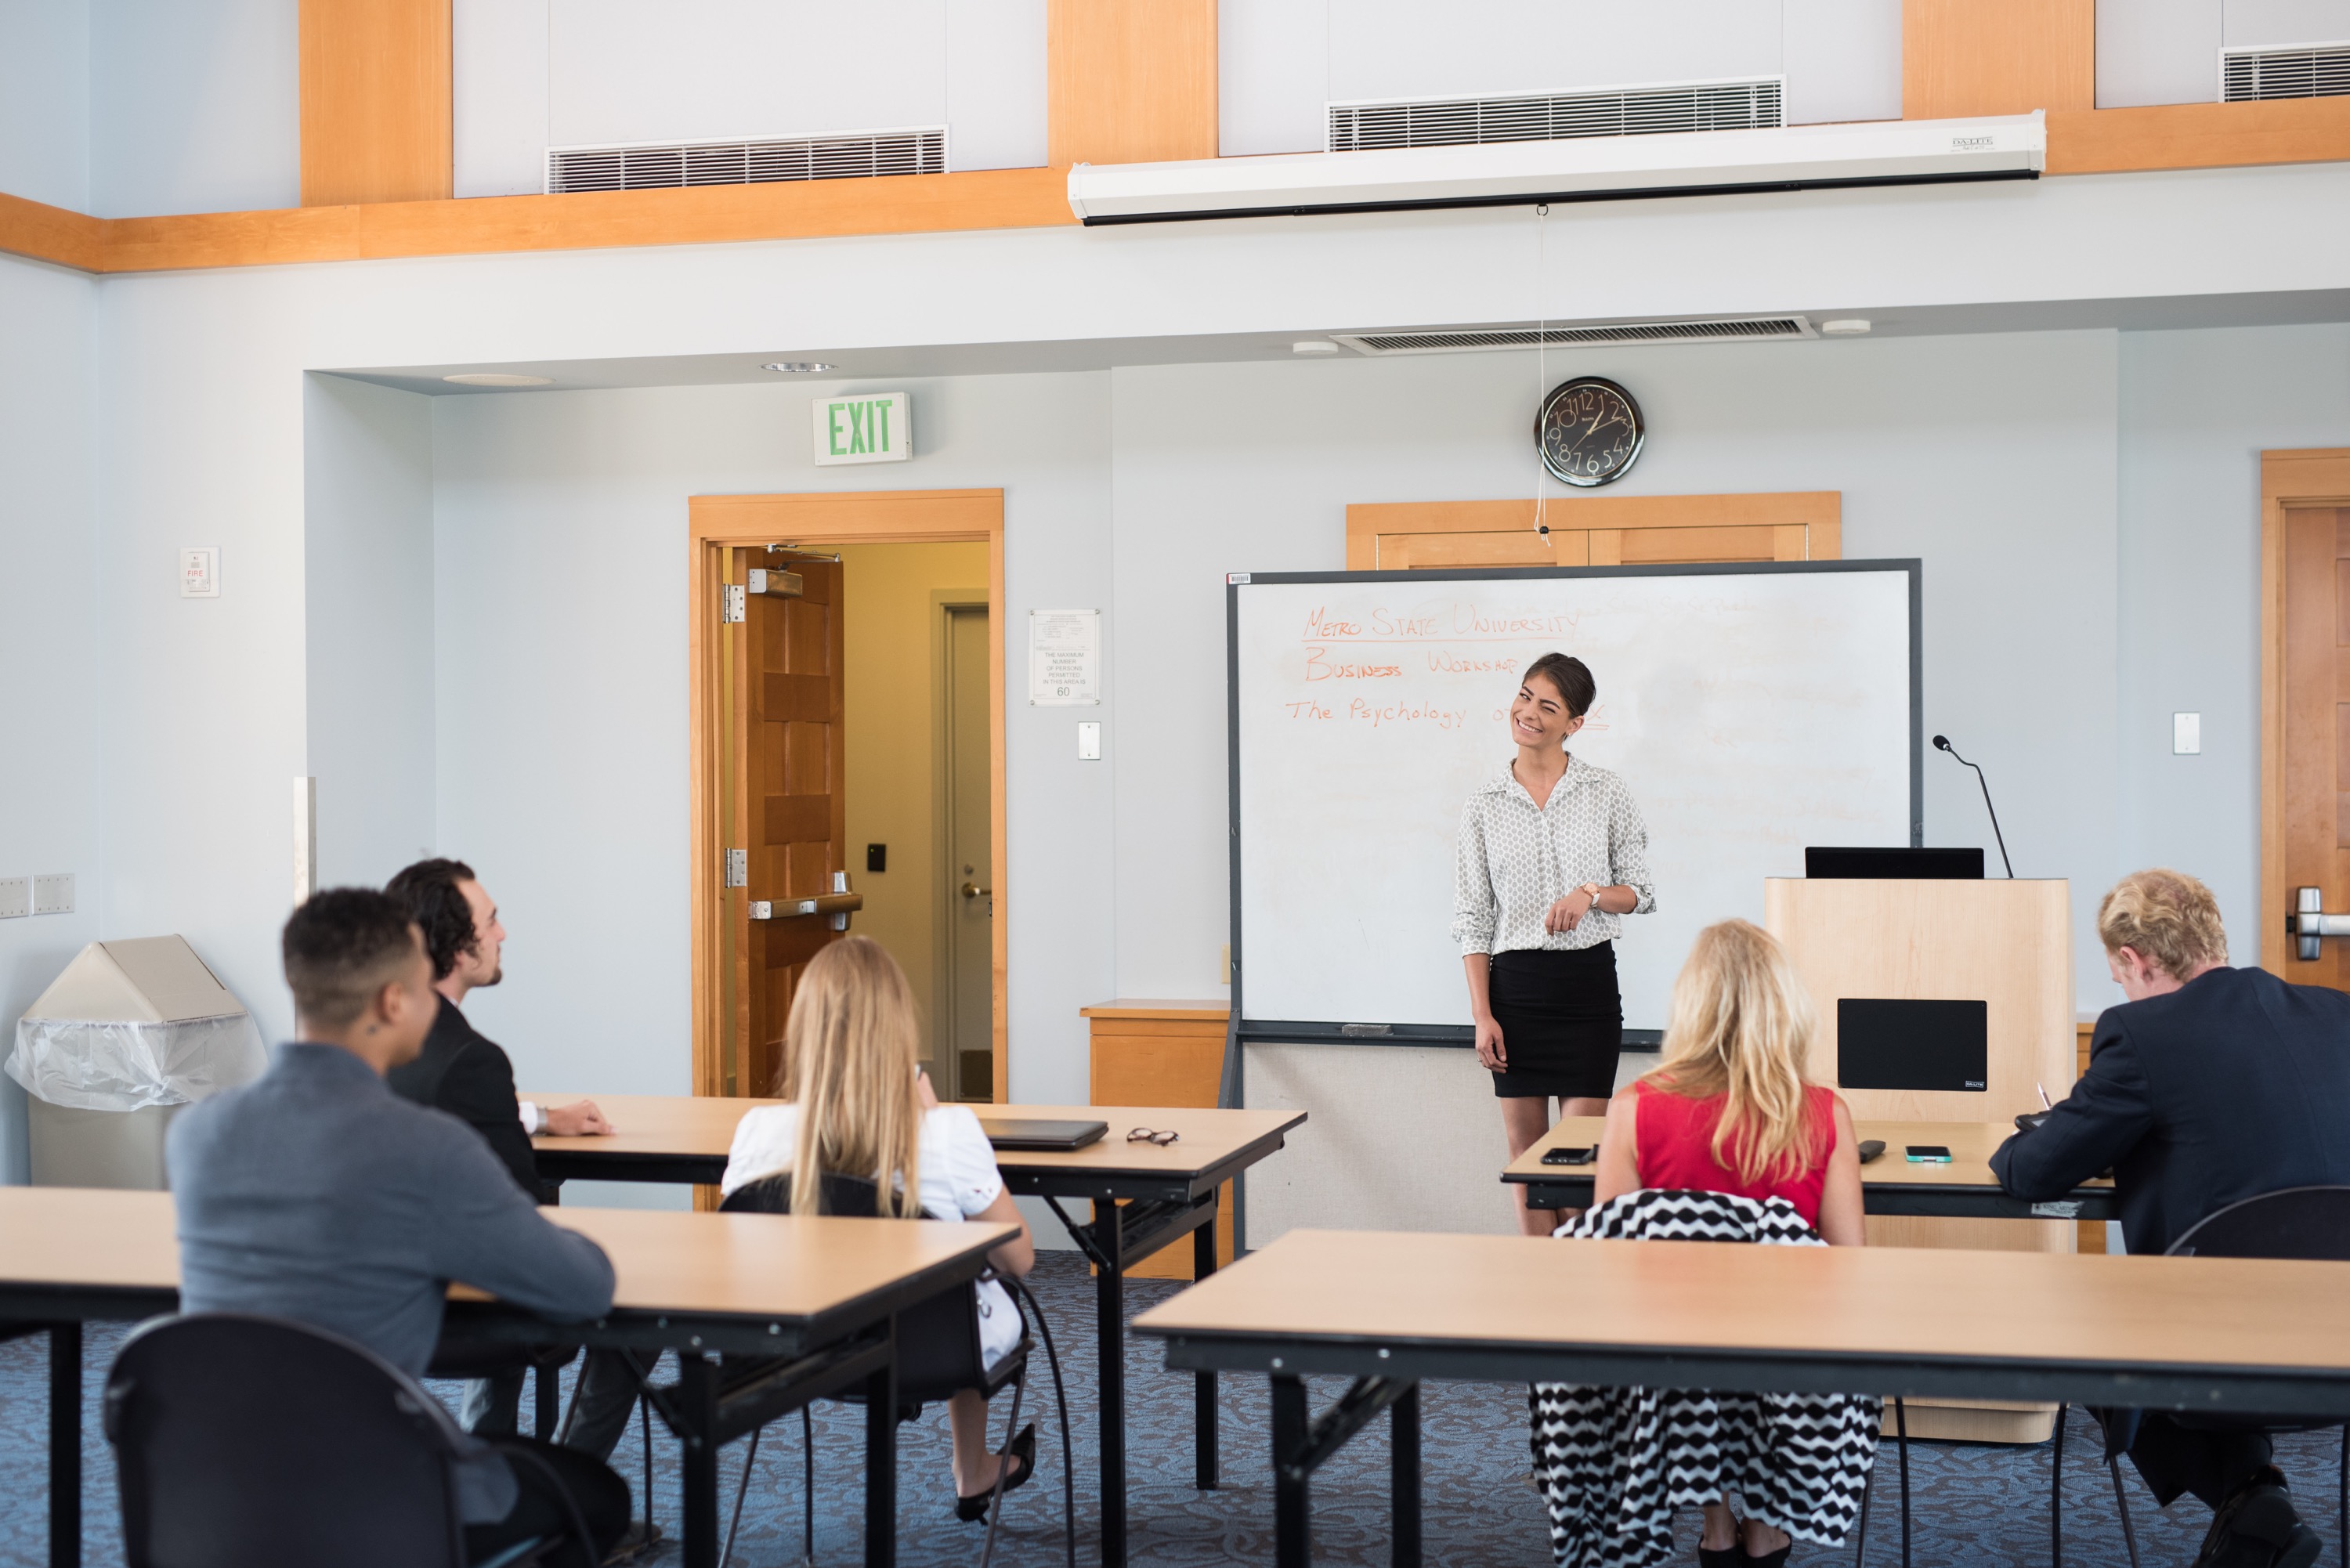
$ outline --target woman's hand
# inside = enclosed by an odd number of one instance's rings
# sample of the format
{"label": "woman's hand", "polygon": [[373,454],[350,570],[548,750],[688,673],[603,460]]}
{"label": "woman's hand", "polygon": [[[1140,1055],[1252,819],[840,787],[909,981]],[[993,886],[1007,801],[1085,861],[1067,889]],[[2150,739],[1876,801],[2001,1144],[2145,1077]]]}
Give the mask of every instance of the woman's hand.
{"label": "woman's hand", "polygon": [[1597,903],[1595,896],[1579,888],[1555,902],[1545,915],[1545,931],[1554,934],[1575,930],[1580,920]]}
{"label": "woman's hand", "polygon": [[1479,1017],[1475,1023],[1475,1049],[1480,1063],[1490,1070],[1497,1072],[1506,1071],[1507,1065],[1503,1033],[1499,1023],[1489,1012]]}

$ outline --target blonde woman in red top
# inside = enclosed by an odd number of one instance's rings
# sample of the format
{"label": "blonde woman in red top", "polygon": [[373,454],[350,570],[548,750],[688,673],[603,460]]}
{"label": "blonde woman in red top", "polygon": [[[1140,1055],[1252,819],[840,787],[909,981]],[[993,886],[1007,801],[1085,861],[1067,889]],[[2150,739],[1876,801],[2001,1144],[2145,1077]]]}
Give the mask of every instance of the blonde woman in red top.
{"label": "blonde woman in red top", "polygon": [[[1661,1065],[1611,1099],[1596,1171],[1595,1204],[1642,1189],[1707,1190],[1755,1199],[1783,1198],[1830,1245],[1863,1245],[1863,1202],[1856,1138],[1848,1109],[1833,1089],[1809,1083],[1804,1072],[1817,1023],[1814,1009],[1783,950],[1767,932],[1735,919],[1702,930],[1672,992]],[[1783,1562],[1792,1543],[1786,1532],[1752,1519],[1740,1527],[1726,1501],[1707,1504],[1700,1553],[1708,1563]]]}

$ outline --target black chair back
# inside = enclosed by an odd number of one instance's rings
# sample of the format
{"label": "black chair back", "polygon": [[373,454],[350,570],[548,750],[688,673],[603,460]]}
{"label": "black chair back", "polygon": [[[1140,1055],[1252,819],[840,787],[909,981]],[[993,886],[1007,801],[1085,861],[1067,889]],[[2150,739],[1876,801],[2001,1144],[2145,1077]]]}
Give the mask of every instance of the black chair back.
{"label": "black chair back", "polygon": [[[902,1406],[941,1401],[965,1388],[992,1392],[1014,1369],[1017,1355],[1008,1356],[991,1373],[983,1362],[979,1336],[977,1284],[966,1281],[898,1314],[898,1392]],[[878,1187],[871,1179],[829,1172],[822,1175],[819,1213],[845,1217],[874,1217]],[[790,1213],[792,1182],[789,1175],[777,1175],[744,1186],[724,1199],[721,1211]]]}
{"label": "black chair back", "polygon": [[2282,1189],[2238,1201],[2206,1216],[2170,1246],[2169,1255],[2350,1262],[2350,1186],[2314,1186]]}
{"label": "black chair back", "polygon": [[128,1338],[109,1371],[104,1395],[104,1433],[117,1449],[125,1554],[131,1568],[452,1568],[466,1563],[452,1464],[471,1445],[439,1402],[405,1375],[355,1342],[294,1322],[240,1314],[197,1314],[151,1322]]}

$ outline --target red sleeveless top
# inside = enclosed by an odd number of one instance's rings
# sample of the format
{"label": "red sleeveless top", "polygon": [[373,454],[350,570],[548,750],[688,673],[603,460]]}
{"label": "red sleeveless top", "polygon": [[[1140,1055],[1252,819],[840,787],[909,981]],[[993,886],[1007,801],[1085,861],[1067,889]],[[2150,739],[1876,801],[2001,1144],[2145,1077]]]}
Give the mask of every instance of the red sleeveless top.
{"label": "red sleeveless top", "polygon": [[1775,1196],[1790,1201],[1807,1224],[1817,1225],[1828,1155],[1834,1145],[1833,1091],[1822,1085],[1806,1087],[1806,1113],[1822,1130],[1816,1163],[1794,1174],[1748,1183],[1715,1160],[1711,1146],[1727,1096],[1718,1095],[1699,1100],[1640,1083],[1635,1084],[1636,1164],[1639,1179],[1646,1188],[1714,1191],[1760,1199]]}

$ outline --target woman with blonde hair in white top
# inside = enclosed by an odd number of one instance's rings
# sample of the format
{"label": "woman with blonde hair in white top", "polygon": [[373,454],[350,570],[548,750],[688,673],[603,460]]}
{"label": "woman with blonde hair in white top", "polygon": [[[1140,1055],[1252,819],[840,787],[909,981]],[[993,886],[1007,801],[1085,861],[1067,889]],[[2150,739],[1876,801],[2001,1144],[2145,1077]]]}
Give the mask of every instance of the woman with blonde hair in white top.
{"label": "woman with blonde hair in white top", "polygon": [[[794,1212],[816,1213],[825,1173],[860,1178],[876,1185],[878,1211],[886,1216],[985,1220],[1021,1226],[1020,1234],[989,1252],[997,1272],[1024,1277],[1034,1264],[1034,1242],[997,1169],[989,1140],[970,1108],[940,1105],[919,1064],[919,1027],[910,989],[899,966],[877,941],[854,935],[822,949],[803,971],[788,1012],[779,1095],[787,1104],[753,1110],[739,1124],[721,1185],[723,1196],[777,1175],[789,1177]],[[949,1400],[959,1519],[983,1520],[1001,1469],[1005,1492],[1024,1484],[1034,1472],[1035,1428],[1025,1428],[1000,1455],[986,1449],[984,1398],[969,1389]],[[1002,1284],[988,1280],[980,1289],[982,1355],[991,1367],[1018,1344],[1022,1332],[1018,1315]]]}

